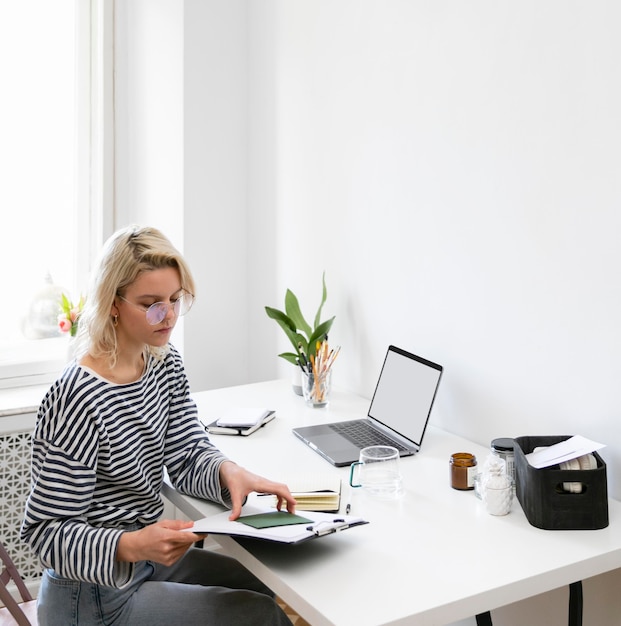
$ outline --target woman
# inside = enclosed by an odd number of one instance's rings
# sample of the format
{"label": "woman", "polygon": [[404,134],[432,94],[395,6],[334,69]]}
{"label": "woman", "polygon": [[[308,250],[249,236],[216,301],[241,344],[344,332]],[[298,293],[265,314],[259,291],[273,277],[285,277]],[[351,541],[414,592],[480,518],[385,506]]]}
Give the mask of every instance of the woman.
{"label": "woman", "polygon": [[233,559],[191,546],[203,537],[186,530],[192,522],[160,519],[164,507],[160,494],[164,468],[178,491],[231,506],[231,520],[239,517],[244,498],[252,491],[272,493],[293,513],[295,502],[287,487],[253,474],[230,461],[210,442],[198,420],[181,358],[168,340],[178,318],[191,309],[195,291],[192,276],[182,256],[157,229],[132,227],[114,234],[104,246],[79,323],[75,361],[69,364],[42,401],[33,438],[32,485],[21,533],[45,565],[38,609],[40,625],[104,625],[291,624],[274,601],[271,591]]}

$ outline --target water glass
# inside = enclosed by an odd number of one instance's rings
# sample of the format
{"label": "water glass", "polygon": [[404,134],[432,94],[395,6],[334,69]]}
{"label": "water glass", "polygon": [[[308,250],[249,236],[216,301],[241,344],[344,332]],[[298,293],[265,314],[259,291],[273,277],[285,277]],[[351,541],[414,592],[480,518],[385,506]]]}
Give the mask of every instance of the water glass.
{"label": "water glass", "polygon": [[[403,490],[402,479],[399,467],[399,453],[397,449],[391,446],[381,445],[367,447],[361,450],[359,460],[351,465],[349,482],[351,487],[355,488],[362,487],[364,492],[372,496],[383,499],[395,499],[402,495]],[[354,483],[354,476],[358,468],[358,482]]]}

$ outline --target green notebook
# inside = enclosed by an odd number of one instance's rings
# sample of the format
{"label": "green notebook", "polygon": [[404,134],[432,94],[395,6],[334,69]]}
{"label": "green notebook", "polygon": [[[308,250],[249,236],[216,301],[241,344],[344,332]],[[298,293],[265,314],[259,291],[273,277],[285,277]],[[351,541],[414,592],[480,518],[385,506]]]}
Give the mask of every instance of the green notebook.
{"label": "green notebook", "polygon": [[254,528],[258,529],[299,524],[312,524],[313,520],[294,514],[291,514],[285,511],[274,511],[270,512],[243,516],[239,517],[237,521],[248,525]]}

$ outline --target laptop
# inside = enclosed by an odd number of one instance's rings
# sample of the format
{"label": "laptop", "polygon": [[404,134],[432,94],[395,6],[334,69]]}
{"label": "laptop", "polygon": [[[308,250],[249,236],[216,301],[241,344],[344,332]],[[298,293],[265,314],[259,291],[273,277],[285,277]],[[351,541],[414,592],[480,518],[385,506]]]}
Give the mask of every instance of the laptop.
{"label": "laptop", "polygon": [[[294,428],[293,433],[305,443],[332,464],[339,467],[348,465],[359,459],[359,451],[366,446],[383,444],[395,446],[403,457],[413,455],[420,449],[444,367],[390,344],[387,352],[366,418]],[[351,431],[361,431],[360,436]]]}

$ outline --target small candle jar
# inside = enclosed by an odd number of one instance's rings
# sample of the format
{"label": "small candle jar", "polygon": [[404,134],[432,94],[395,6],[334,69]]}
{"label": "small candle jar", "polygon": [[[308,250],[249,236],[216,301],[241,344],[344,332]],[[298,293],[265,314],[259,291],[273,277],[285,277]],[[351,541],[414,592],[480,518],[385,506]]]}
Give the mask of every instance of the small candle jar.
{"label": "small candle jar", "polygon": [[450,478],[452,488],[459,490],[470,490],[474,489],[474,479],[476,471],[477,461],[475,455],[469,453],[462,452],[452,454],[450,460]]}
{"label": "small candle jar", "polygon": [[507,438],[498,438],[491,441],[491,453],[505,462],[505,470],[507,474],[511,479],[513,483],[513,488],[515,488],[515,483],[516,477],[515,473],[514,450],[514,443],[513,439]]}
{"label": "small candle jar", "polygon": [[486,482],[483,498],[487,512],[493,515],[501,516],[509,513],[511,508],[513,496],[513,488],[511,478],[506,474],[504,464],[490,465],[488,478]]}

